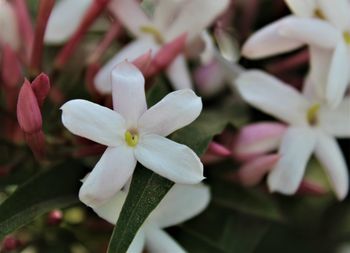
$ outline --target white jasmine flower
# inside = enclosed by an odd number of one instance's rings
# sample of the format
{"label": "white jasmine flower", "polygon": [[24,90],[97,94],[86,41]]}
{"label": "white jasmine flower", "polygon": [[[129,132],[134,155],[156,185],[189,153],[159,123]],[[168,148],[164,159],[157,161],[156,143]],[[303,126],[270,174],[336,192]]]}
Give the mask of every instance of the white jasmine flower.
{"label": "white jasmine flower", "polygon": [[307,85],[303,95],[298,93],[295,89],[267,74],[260,71],[249,71],[242,74],[236,81],[237,86],[241,94],[246,101],[255,107],[289,124],[289,127],[283,136],[280,146],[279,153],[281,157],[271,172],[268,177],[268,185],[271,191],[277,191],[286,194],[291,194],[295,193],[303,177],[306,165],[313,152],[323,166],[326,172],[338,198],[344,199],[348,191],[348,174],[346,164],[340,149],[335,138],[346,138],[350,137],[350,99],[348,96],[334,109],[325,104],[319,103],[310,91],[310,84]]}
{"label": "white jasmine flower", "polygon": [[79,99],[69,101],[62,106],[62,121],[65,127],[75,134],[108,146],[104,154],[80,189],[79,196],[82,202],[93,207],[99,206],[109,199],[124,186],[133,173],[137,161],[160,175],[178,183],[192,184],[200,182],[203,178],[203,166],[196,154],[188,147],[166,138],[169,134],[189,124],[199,116],[202,108],[201,99],[191,90],[181,90],[168,94],[158,103],[147,110],[144,87],[144,78],[139,70],[129,62],[122,62],[116,66],[112,72],[113,91],[112,91],[114,111],[89,101]]}
{"label": "white jasmine flower", "polygon": [[[187,43],[189,46],[199,37],[204,29],[209,26],[218,15],[223,12],[228,5],[229,0],[190,0],[186,1],[182,0],[168,0],[160,1],[156,4],[153,17],[149,18],[143,11],[137,1],[133,0],[113,0],[110,5],[110,9],[137,39],[128,45],[115,55],[98,73],[95,79],[96,87],[101,93],[111,93],[111,85],[109,77],[111,71],[116,64],[126,59],[133,60],[150,49],[155,54],[162,44],[169,42],[176,38],[182,34],[187,32]],[[176,89],[192,88],[192,81],[186,64],[185,55],[181,53],[167,69],[166,73],[171,82]]]}
{"label": "white jasmine flower", "polygon": [[[209,188],[202,184],[194,185],[185,185],[175,184],[166,195],[156,208],[150,215],[139,230],[129,248],[127,253],[141,253],[145,247],[149,253],[185,253],[186,251],[162,229],[176,225],[192,218],[202,212],[208,205],[210,198]],[[109,202],[93,210],[102,218],[115,225],[126,198],[127,193],[124,191],[119,191]]]}
{"label": "white jasmine flower", "polygon": [[333,107],[339,104],[343,97],[350,81],[350,17],[348,13],[350,9],[350,3],[346,0],[337,0],[333,1],[323,0],[287,0],[287,3],[295,14],[294,16],[288,16],[277,21],[261,29],[250,37],[243,47],[243,55],[249,58],[260,58],[293,50],[306,44],[310,46],[311,63],[309,76],[311,80],[316,86],[316,91],[319,97],[330,103]]}

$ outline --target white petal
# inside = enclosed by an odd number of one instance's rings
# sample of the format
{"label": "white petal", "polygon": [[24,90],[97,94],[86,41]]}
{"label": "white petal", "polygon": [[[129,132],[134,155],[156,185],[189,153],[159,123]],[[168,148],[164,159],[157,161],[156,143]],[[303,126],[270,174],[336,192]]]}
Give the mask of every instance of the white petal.
{"label": "white petal", "polygon": [[340,37],[339,35],[339,31],[336,29],[329,23],[325,21],[313,18],[291,17],[281,22],[279,28],[278,26],[278,31],[280,35],[290,39],[297,40],[301,42],[309,45],[313,45],[324,48],[334,48],[336,45]]}
{"label": "white petal", "polygon": [[198,183],[204,179],[203,174],[203,165],[196,154],[188,147],[170,140],[162,136],[150,134],[150,135],[141,136],[141,138],[135,150],[135,155],[138,161],[147,168],[164,177],[177,183],[192,184]]}
{"label": "white petal", "polygon": [[186,253],[186,251],[173,239],[164,231],[158,228],[152,228],[148,227],[146,233],[146,247],[148,252],[155,253]]}
{"label": "white petal", "polygon": [[133,150],[125,145],[112,148],[110,146],[105,152],[85,181],[80,189],[79,196],[80,200],[85,204],[93,208],[100,206],[110,200],[126,183],[131,176],[136,165],[136,160],[133,153]]}
{"label": "white petal", "polygon": [[16,13],[15,13],[12,5],[7,1],[0,1],[0,39],[2,43],[6,43],[10,45],[13,49],[18,50],[20,46],[20,35],[17,22]]}
{"label": "white petal", "polygon": [[163,228],[179,224],[192,218],[196,216],[204,210],[208,206],[210,199],[210,193],[209,188],[203,184],[193,185],[189,185],[175,184],[162,200],[157,207],[151,214],[149,218],[150,222],[156,224],[162,228]]}
{"label": "white petal", "polygon": [[318,138],[315,151],[315,154],[324,167],[337,196],[339,200],[343,200],[346,196],[348,191],[349,184],[348,173],[345,160],[339,147],[335,139],[328,135],[319,131],[318,134]]}
{"label": "white petal", "polygon": [[123,206],[127,196],[127,193],[123,191],[120,191],[105,203],[93,209],[96,214],[103,219],[114,225],[115,225],[118,219]]}
{"label": "white petal", "polygon": [[306,114],[309,104],[305,98],[292,87],[261,71],[254,70],[242,73],[236,80],[237,87],[243,98],[249,103],[257,108],[286,122],[293,124],[306,124]]}
{"label": "white petal", "polygon": [[272,23],[268,25],[256,32],[247,40],[243,46],[242,51],[242,55],[248,58],[253,59],[258,59],[283,53],[291,51],[303,46],[303,42],[296,40],[292,38],[287,38],[283,36],[279,33],[279,27],[284,21],[293,18],[288,16]]}
{"label": "white petal", "polygon": [[319,119],[318,117],[320,127],[329,134],[339,138],[350,138],[350,98],[346,97],[339,105],[338,107],[334,109],[327,107],[321,107],[319,114]]}
{"label": "white petal", "polygon": [[166,1],[159,1],[155,6],[154,15],[153,17],[155,25],[162,31],[165,31],[171,24],[174,19],[180,10],[182,5],[186,0],[168,0]]}
{"label": "white petal", "polygon": [[142,253],[144,249],[145,245],[145,232],[143,228],[141,227],[138,231],[128,249],[126,253]]}
{"label": "white petal", "polygon": [[135,0],[111,0],[109,6],[109,10],[116,16],[118,20],[120,20],[127,29],[137,37],[144,36],[141,30],[141,26],[151,26],[152,24],[148,17],[143,11],[139,3],[139,1]]}
{"label": "white petal", "polygon": [[110,109],[88,101],[79,99],[75,99],[67,102],[61,107],[62,113],[62,123],[69,131],[77,135],[107,146],[116,146],[123,143],[125,128],[125,121],[121,115]]}
{"label": "white petal", "polygon": [[322,13],[326,18],[329,21],[339,29],[342,30],[348,29],[350,24],[350,18],[349,14],[350,6],[350,2],[347,0],[338,0],[334,1],[324,0],[318,0]]}
{"label": "white petal", "polygon": [[112,90],[113,104],[114,110],[120,113],[124,117],[127,122],[127,126],[136,128],[138,119],[147,109],[144,84],[145,82],[144,78],[140,70],[135,66],[131,63],[125,61],[115,66],[112,72]]}
{"label": "white petal", "polygon": [[175,131],[189,124],[195,120],[199,115],[202,109],[202,103],[201,98],[197,96],[192,90],[187,89],[175,91],[170,93],[166,96],[159,102],[144,113],[139,120],[139,131],[142,133],[152,133],[164,136],[166,136]]}
{"label": "white petal", "polygon": [[127,60],[131,62],[143,54],[152,49],[152,54],[156,53],[158,47],[150,36],[145,38],[139,39],[127,45],[122,49],[111,59],[105,64],[97,74],[94,81],[95,81],[96,89],[103,94],[107,94],[111,93],[111,73],[114,67],[119,63],[125,60]]}
{"label": "white petal", "polygon": [[230,0],[218,0],[214,1],[210,0],[192,0],[186,2],[182,4],[181,9],[172,24],[165,32],[165,37],[167,41],[171,41],[183,33],[186,32],[188,35],[187,39],[190,41],[196,37],[218,17],[228,6]]}
{"label": "white petal", "polygon": [[57,2],[52,11],[50,15],[45,33],[45,37],[44,39],[46,43],[59,44],[67,41],[76,30],[80,24],[85,13],[89,7],[93,2],[93,0],[62,0]]}
{"label": "white petal", "polygon": [[317,6],[316,5],[316,0],[285,0],[286,3],[293,13],[299,16],[306,17],[310,17],[314,16],[315,11]]}
{"label": "white petal", "polygon": [[349,83],[350,79],[350,74],[348,71],[350,64],[350,60],[348,56],[348,51],[347,46],[343,40],[339,40],[341,41],[338,43],[331,60],[328,81],[326,89],[326,98],[329,103],[332,107],[336,107],[341,101],[345,93]]}
{"label": "white petal", "polygon": [[189,70],[187,66],[187,63],[185,58],[183,54],[179,54],[168,67],[166,71],[167,76],[175,89],[191,89],[193,86]]}
{"label": "white petal", "polygon": [[296,192],[304,174],[307,163],[315,147],[316,141],[316,137],[314,131],[309,128],[304,128],[290,127],[287,131],[282,140],[279,152],[281,156],[276,165],[268,176],[268,185],[271,192],[275,192],[276,191],[285,194],[292,194]]}

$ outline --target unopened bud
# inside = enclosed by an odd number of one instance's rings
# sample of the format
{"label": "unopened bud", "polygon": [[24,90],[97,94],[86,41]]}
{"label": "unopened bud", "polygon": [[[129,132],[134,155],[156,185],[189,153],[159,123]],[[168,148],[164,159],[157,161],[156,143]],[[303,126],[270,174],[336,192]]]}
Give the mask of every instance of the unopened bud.
{"label": "unopened bud", "polygon": [[37,76],[34,80],[31,85],[33,91],[37,99],[37,101],[40,107],[42,107],[44,101],[48,95],[50,90],[50,82],[49,78],[46,74],[42,73],[41,74]]}
{"label": "unopened bud", "polygon": [[63,214],[61,210],[54,210],[50,212],[47,217],[47,224],[50,225],[54,226],[58,225],[62,222],[63,218]]}

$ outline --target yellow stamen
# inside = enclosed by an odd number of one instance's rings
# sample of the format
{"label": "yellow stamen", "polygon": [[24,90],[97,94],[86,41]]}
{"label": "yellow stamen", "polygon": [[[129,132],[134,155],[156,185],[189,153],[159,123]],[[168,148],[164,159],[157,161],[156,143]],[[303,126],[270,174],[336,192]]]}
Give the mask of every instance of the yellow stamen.
{"label": "yellow stamen", "polygon": [[125,132],[125,140],[128,145],[128,146],[133,147],[134,147],[138,144],[139,138],[139,136],[137,132],[135,131],[129,131],[129,130]]}
{"label": "yellow stamen", "polygon": [[323,14],[322,10],[318,9],[316,9],[314,13],[314,16],[317,18],[322,19],[326,19],[324,14]]}
{"label": "yellow stamen", "polygon": [[157,43],[162,44],[164,43],[164,39],[162,35],[158,29],[152,26],[142,26],[140,29],[142,32],[150,34],[153,36]]}
{"label": "yellow stamen", "polygon": [[307,114],[307,119],[310,125],[315,125],[317,122],[317,115],[320,108],[320,104],[317,104],[317,103],[313,105],[308,109]]}
{"label": "yellow stamen", "polygon": [[343,35],[344,39],[346,43],[346,44],[350,45],[350,32],[344,32]]}

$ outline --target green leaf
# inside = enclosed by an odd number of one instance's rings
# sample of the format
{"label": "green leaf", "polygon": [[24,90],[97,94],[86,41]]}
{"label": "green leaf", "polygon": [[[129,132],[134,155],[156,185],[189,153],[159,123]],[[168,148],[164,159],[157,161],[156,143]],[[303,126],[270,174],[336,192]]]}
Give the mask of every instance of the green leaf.
{"label": "green leaf", "polygon": [[109,253],[125,253],[137,232],[148,216],[155,208],[170,189],[174,183],[156,174],[140,165],[136,169],[133,176],[128,195],[112,235],[108,250]]}
{"label": "green leaf", "polygon": [[80,186],[79,181],[84,174],[84,168],[78,164],[70,162],[71,163],[65,163],[50,170],[37,175],[21,186],[7,199],[0,205],[0,240],[8,234],[27,224],[37,217],[55,208],[62,208],[78,202],[77,194]]}

